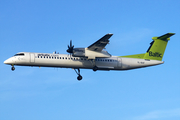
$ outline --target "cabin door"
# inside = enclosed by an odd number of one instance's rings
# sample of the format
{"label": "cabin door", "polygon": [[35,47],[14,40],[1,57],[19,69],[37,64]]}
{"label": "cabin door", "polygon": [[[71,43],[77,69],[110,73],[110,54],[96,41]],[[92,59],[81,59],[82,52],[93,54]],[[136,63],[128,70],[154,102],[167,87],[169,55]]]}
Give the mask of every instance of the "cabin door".
{"label": "cabin door", "polygon": [[32,63],[36,62],[35,61],[34,53],[30,53],[30,62]]}
{"label": "cabin door", "polygon": [[118,58],[118,64],[117,62],[119,68],[120,67],[122,66],[122,59],[120,58]]}

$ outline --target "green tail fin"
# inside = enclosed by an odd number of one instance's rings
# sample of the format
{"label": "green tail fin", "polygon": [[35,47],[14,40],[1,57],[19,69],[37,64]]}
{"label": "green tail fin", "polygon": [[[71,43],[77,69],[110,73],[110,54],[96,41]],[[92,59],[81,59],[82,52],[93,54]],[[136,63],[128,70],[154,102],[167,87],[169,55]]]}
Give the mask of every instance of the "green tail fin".
{"label": "green tail fin", "polygon": [[176,33],[168,33],[159,37],[155,37],[151,38],[154,40],[150,43],[150,46],[146,53],[145,52],[144,59],[159,60],[161,61],[163,57],[167,44],[170,39],[170,37],[174,35]]}

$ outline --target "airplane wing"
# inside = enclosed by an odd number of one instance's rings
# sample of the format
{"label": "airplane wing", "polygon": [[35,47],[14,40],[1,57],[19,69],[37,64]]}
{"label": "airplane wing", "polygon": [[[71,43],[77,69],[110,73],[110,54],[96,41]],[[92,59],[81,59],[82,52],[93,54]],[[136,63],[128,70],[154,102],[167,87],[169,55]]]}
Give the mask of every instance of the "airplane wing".
{"label": "airplane wing", "polygon": [[102,51],[109,42],[109,38],[114,34],[107,34],[100,39],[88,47],[88,49],[93,51],[100,52]]}

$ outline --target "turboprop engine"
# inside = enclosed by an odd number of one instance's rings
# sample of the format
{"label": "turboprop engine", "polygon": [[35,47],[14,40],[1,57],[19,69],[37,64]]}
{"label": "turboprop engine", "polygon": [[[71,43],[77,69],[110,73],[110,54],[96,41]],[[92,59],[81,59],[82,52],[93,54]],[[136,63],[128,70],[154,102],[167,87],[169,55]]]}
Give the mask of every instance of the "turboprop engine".
{"label": "turboprop engine", "polygon": [[70,47],[68,44],[68,47],[67,52],[74,57],[87,57],[89,59],[96,59],[96,57],[103,58],[107,58],[112,56],[108,53],[108,52],[103,50],[99,52],[90,50],[87,48],[74,48],[74,45],[72,45],[72,41],[70,41]]}
{"label": "turboprop engine", "polygon": [[85,48],[74,48],[73,51],[72,56],[75,57],[85,57]]}

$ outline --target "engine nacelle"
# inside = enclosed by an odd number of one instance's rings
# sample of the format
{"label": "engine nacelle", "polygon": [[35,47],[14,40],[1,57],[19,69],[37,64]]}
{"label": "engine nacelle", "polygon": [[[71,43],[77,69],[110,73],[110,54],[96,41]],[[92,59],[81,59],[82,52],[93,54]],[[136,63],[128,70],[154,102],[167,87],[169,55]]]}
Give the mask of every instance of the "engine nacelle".
{"label": "engine nacelle", "polygon": [[104,51],[98,52],[90,50],[87,48],[74,48],[73,51],[72,56],[75,57],[87,57],[89,59],[96,59],[97,57],[100,58],[107,58],[112,56],[108,53],[109,52],[102,50]]}
{"label": "engine nacelle", "polygon": [[108,58],[112,56],[108,53],[108,52],[103,50],[100,52],[93,51],[88,49],[87,47],[85,50],[85,56],[89,58],[87,59],[91,59],[102,58]]}
{"label": "engine nacelle", "polygon": [[75,48],[74,47],[72,56],[75,57],[85,57],[85,48]]}

